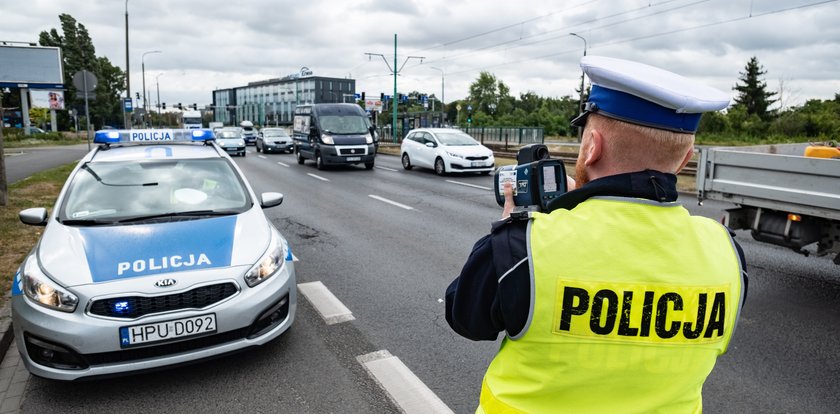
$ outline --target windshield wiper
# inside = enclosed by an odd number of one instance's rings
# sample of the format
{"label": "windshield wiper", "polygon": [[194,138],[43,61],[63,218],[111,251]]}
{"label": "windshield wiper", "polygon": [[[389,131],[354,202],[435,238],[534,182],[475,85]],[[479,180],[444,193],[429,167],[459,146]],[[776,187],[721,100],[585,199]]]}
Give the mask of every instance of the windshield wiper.
{"label": "windshield wiper", "polygon": [[65,220],[58,221],[64,225],[72,226],[70,225],[81,226],[95,226],[113,224],[114,222],[113,220],[93,219],[65,219]]}
{"label": "windshield wiper", "polygon": [[241,212],[240,211],[232,210],[194,210],[192,211],[170,212],[151,215],[144,215],[126,218],[114,221],[114,223],[124,223],[155,219],[171,217],[191,217],[214,216],[222,216],[238,214]]}

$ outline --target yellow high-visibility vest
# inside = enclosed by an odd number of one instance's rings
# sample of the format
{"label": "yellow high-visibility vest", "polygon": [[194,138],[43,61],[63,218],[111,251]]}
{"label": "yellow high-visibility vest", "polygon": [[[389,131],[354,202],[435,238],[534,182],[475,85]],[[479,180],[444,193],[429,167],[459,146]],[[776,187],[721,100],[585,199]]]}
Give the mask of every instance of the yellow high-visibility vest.
{"label": "yellow high-visibility vest", "polygon": [[558,210],[548,214],[534,213],[528,228],[528,252],[531,269],[532,299],[528,325],[515,337],[506,337],[488,369],[483,382],[478,412],[495,413],[698,413],[702,411],[701,388],[719,356],[725,352],[736,325],[743,293],[741,263],[728,230],[708,218],[691,216],[681,205],[630,198],[594,197],[569,210]]}

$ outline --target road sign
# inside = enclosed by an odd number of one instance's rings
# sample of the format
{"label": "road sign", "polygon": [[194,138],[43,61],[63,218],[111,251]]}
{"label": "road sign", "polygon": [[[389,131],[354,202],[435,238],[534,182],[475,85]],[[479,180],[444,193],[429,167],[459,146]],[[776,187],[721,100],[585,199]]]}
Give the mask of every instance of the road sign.
{"label": "road sign", "polygon": [[457,111],[460,111],[462,108],[460,104],[457,104],[456,107]]}
{"label": "road sign", "polygon": [[132,112],[133,110],[133,103],[131,98],[129,97],[125,97],[127,98],[123,98],[123,100],[124,108],[125,112]]}
{"label": "road sign", "polygon": [[86,70],[76,72],[73,76],[73,83],[77,90],[83,93],[86,92],[93,92],[97,85],[97,79],[95,75],[91,72]]}
{"label": "road sign", "polygon": [[357,99],[361,99],[361,94],[357,93],[355,93],[354,96]]}
{"label": "road sign", "polygon": [[468,105],[467,108],[468,111],[472,111],[472,109],[473,109],[471,105]]}

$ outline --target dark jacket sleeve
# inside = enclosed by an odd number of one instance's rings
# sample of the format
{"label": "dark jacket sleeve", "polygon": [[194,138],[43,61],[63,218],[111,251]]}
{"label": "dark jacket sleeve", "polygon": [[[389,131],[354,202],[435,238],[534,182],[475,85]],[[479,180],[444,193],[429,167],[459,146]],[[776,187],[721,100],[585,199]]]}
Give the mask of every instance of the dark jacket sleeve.
{"label": "dark jacket sleeve", "polygon": [[[492,233],[477,241],[460,274],[448,287],[446,293],[446,319],[452,329],[460,335],[472,340],[496,340],[500,331],[504,330],[518,332],[527,318],[530,304],[529,275],[527,263],[527,254],[525,242],[525,222],[507,221],[494,223]],[[502,284],[504,289],[500,290],[500,279],[504,276]]]}

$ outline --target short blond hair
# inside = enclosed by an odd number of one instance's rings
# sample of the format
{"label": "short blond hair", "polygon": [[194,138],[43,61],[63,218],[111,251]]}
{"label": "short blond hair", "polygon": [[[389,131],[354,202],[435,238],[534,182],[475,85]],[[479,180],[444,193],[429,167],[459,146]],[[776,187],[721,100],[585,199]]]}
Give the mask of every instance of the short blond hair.
{"label": "short blond hair", "polygon": [[648,169],[652,169],[673,174],[681,164],[688,150],[693,146],[695,135],[691,133],[682,133],[643,126],[622,121],[593,113],[589,115],[587,122],[587,129],[592,128],[599,130],[604,137],[605,145],[609,147],[610,161],[616,168],[626,171],[636,171]]}

